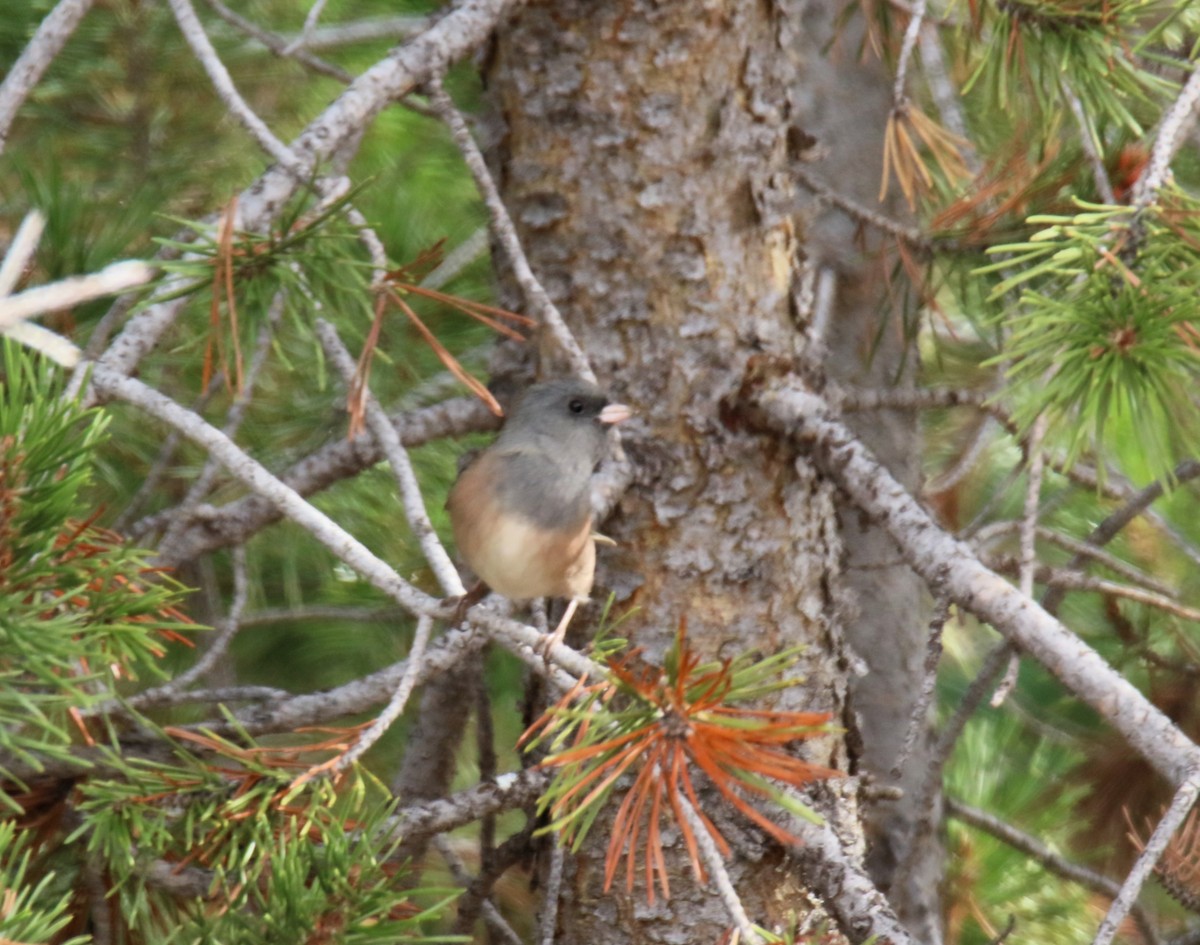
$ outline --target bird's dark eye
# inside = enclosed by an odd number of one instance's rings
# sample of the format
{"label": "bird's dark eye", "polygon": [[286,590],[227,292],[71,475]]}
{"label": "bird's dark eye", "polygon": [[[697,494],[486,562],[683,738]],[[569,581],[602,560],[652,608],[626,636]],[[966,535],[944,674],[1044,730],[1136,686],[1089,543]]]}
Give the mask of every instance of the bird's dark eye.
{"label": "bird's dark eye", "polygon": [[574,414],[579,414],[583,412],[584,408],[584,404],[582,400],[578,398],[574,398],[569,401],[568,406],[569,410]]}

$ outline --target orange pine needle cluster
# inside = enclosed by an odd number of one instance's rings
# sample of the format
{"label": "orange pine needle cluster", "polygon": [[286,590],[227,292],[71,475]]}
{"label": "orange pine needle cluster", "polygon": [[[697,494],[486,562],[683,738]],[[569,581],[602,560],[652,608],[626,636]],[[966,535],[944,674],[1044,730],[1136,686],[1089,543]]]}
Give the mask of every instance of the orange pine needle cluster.
{"label": "orange pine needle cluster", "polygon": [[[633,887],[639,852],[643,852],[648,900],[654,902],[656,880],[664,897],[669,897],[669,879],[662,843],[663,817],[669,810],[682,834],[693,871],[702,882],[706,877],[696,837],[682,807],[685,798],[723,855],[730,850],[722,834],[703,811],[694,776],[698,771],[734,808],[783,844],[799,844],[799,838],[760,812],[746,794],[779,801],[782,793],[771,781],[797,788],[839,772],[801,760],[787,749],[794,743],[828,731],[829,714],[732,707],[729,703],[743,697],[733,661],[701,665],[682,628],[667,668],[646,665],[637,650],[609,664],[610,679],[588,686],[582,682],[532,726],[522,741],[574,727],[573,745],[550,756],[542,764],[560,768],[560,786],[546,795],[554,824],[578,841],[617,782],[625,773],[635,773],[633,785],[624,796],[614,817],[606,855],[605,890],[609,889],[623,861],[628,891]],[[581,713],[578,706],[581,701],[597,708]]]}
{"label": "orange pine needle cluster", "polygon": [[379,339],[383,317],[389,302],[401,310],[447,369],[481,400],[497,416],[503,416],[503,410],[483,383],[470,374],[429,328],[404,297],[413,295],[446,305],[515,340],[524,341],[526,337],[503,321],[507,320],[527,328],[536,323],[526,316],[419,285],[413,270],[424,263],[435,262],[440,258],[440,244],[425,252],[411,265],[388,272],[375,305],[375,317],[359,359],[354,381],[348,399],[348,411],[351,419],[350,436],[356,435],[362,427],[365,398],[373,355]]}
{"label": "orange pine needle cluster", "polygon": [[883,160],[883,170],[879,198],[881,202],[886,198],[891,178],[894,174],[909,207],[915,210],[917,193],[932,189],[934,178],[923,149],[929,152],[946,180],[952,184],[970,177],[961,153],[966,143],[907,102],[903,107],[894,109],[889,116],[885,130]]}

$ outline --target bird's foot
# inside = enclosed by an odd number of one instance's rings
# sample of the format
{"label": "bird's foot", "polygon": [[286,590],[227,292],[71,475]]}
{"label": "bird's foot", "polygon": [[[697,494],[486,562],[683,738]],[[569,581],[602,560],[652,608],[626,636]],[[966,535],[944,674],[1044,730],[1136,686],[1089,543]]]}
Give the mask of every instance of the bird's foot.
{"label": "bird's foot", "polygon": [[550,659],[550,653],[553,648],[563,643],[567,629],[580,601],[576,598],[570,600],[564,613],[554,631],[542,637],[535,646],[535,652],[541,656],[548,666]]}
{"label": "bird's foot", "polygon": [[456,628],[462,623],[469,609],[484,598],[488,592],[488,587],[484,582],[480,581],[465,594],[459,598],[448,623],[448,628]]}

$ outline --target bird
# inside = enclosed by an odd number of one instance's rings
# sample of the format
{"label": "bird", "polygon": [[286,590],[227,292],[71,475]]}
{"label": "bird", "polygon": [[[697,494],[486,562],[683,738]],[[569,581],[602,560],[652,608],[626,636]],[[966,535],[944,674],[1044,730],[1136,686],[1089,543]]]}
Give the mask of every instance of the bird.
{"label": "bird", "polygon": [[562,640],[578,605],[587,601],[593,585],[596,554],[590,496],[590,477],[606,453],[608,429],[632,416],[629,406],[612,402],[595,384],[576,378],[558,378],[534,384],[519,397],[496,440],[461,470],[445,501],[459,554],[483,584],[515,602],[547,597],[567,599],[567,608],[553,633],[539,647],[545,655]]}

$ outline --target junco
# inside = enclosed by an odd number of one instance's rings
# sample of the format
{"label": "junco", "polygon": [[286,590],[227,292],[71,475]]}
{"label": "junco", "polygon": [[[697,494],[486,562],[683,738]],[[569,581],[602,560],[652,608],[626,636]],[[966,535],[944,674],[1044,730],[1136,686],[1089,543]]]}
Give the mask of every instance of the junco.
{"label": "junco", "polygon": [[494,591],[516,601],[555,596],[569,600],[565,614],[546,643],[546,651],[561,640],[578,604],[587,600],[594,580],[595,548],[590,501],[590,477],[605,453],[607,428],[632,416],[628,406],[612,402],[594,385],[578,379],[556,379],[533,385],[518,399],[497,439],[461,472],[446,501],[459,551],[475,574]]}

